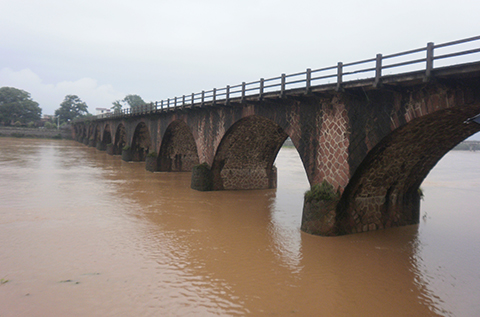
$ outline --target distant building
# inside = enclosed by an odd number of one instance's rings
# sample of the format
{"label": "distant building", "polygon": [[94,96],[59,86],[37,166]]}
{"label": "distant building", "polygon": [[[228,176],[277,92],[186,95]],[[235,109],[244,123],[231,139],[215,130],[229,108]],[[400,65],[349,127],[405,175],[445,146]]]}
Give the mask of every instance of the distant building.
{"label": "distant building", "polygon": [[50,121],[54,119],[55,117],[56,116],[52,115],[43,114],[41,121]]}
{"label": "distant building", "polygon": [[109,108],[96,108],[96,115],[98,115],[107,114],[111,112],[111,109]]}

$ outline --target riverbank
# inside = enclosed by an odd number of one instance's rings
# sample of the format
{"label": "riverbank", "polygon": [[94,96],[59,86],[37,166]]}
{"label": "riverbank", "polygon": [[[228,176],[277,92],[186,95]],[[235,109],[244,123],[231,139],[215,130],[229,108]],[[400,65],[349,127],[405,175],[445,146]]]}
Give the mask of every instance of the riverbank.
{"label": "riverbank", "polygon": [[451,150],[468,151],[480,151],[480,141],[463,141]]}
{"label": "riverbank", "polygon": [[6,137],[29,138],[56,139],[72,139],[72,133],[70,128],[53,129],[37,128],[10,127],[0,126],[0,137]]}

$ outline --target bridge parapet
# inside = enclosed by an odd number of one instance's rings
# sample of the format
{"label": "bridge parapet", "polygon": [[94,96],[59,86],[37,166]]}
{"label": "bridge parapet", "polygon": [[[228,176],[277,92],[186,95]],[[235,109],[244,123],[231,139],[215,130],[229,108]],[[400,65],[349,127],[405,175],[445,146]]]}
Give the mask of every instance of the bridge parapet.
{"label": "bridge parapet", "polygon": [[[147,115],[162,112],[174,111],[220,105],[228,105],[235,103],[281,97],[303,93],[322,92],[345,89],[371,87],[375,88],[382,85],[396,83],[403,81],[422,80],[426,82],[436,75],[445,75],[444,67],[478,61],[480,50],[480,36],[479,36],[438,44],[430,42],[424,47],[386,55],[378,54],[373,58],[347,63],[340,62],[336,65],[312,70],[308,67],[307,71],[290,74],[282,74],[276,77],[238,84],[184,95],[157,101],[134,108],[129,108],[114,112],[95,116],[100,119]],[[465,69],[470,72],[473,68],[469,66]],[[405,74],[405,76],[394,76],[400,74]],[[434,66],[437,62],[441,66]]]}

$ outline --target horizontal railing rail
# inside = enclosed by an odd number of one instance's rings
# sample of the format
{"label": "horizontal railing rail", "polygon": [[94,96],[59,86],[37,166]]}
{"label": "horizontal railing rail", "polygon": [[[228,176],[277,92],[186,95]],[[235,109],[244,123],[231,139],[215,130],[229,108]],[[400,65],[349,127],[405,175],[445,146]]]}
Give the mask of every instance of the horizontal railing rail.
{"label": "horizontal railing rail", "polygon": [[[416,71],[424,71],[424,79],[428,80],[431,76],[435,60],[442,60],[480,53],[480,36],[439,44],[429,43],[424,47],[387,55],[378,54],[373,58],[347,63],[339,62],[337,65],[318,69],[309,69],[305,71],[291,74],[282,74],[276,77],[241,83],[236,85],[213,89],[162,100],[132,108],[128,108],[97,116],[99,118],[103,118],[134,115],[154,113],[165,111],[173,111],[179,109],[202,107],[209,105],[227,105],[233,102],[243,102],[248,98],[256,98],[260,100],[265,97],[284,97],[288,91],[296,91],[303,89],[306,94],[310,93],[314,87],[330,86],[337,90],[341,89],[344,83],[362,79],[370,79],[374,87],[378,86],[386,75],[382,74],[384,70],[392,70],[404,67],[417,67]],[[453,48],[459,44],[473,43],[476,47],[436,55],[434,50]],[[401,71],[396,74],[407,73],[413,71],[410,69],[406,71]],[[418,65],[424,63],[423,68],[418,69]]]}

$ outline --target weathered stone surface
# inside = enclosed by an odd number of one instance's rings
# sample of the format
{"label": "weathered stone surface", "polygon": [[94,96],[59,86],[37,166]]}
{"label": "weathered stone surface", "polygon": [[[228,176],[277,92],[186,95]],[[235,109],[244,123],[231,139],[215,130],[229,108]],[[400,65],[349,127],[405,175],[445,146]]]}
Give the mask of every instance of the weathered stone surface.
{"label": "weathered stone surface", "polygon": [[309,201],[305,198],[302,219],[302,223],[301,228],[304,232],[317,235],[328,236],[337,235],[335,218],[336,214],[336,207],[339,200],[331,200],[327,201],[323,200],[315,200]]}
{"label": "weathered stone surface", "polygon": [[191,188],[196,190],[203,191],[209,191],[213,190],[213,174],[211,170],[208,166],[207,164],[201,164],[193,167],[192,171]]}
{"label": "weathered stone surface", "polygon": [[196,144],[192,133],[185,122],[178,120],[171,123],[165,133],[163,139],[160,149],[160,156],[158,162],[158,170],[161,171],[187,172],[191,171],[194,166],[199,164],[199,159]]}
{"label": "weathered stone surface", "polygon": [[106,145],[102,142],[97,142],[96,149],[100,151],[106,151]]}
{"label": "weathered stone surface", "polygon": [[154,156],[147,155],[145,162],[145,168],[146,170],[151,172],[155,172],[157,168],[157,158],[158,157]]}
{"label": "weathered stone surface", "polygon": [[122,152],[122,160],[128,162],[132,161],[133,159],[133,157],[131,149],[123,149]]}
{"label": "weathered stone surface", "polygon": [[276,171],[273,166],[275,158],[287,135],[279,126],[264,118],[255,116],[251,116],[244,119],[240,120],[226,132],[223,140],[219,146],[212,168],[214,179],[214,189],[260,189],[275,188],[276,184]]}
{"label": "weathered stone surface", "polygon": [[149,129],[147,125],[143,122],[140,122],[136,127],[133,137],[130,151],[132,156],[132,160],[136,162],[145,161],[146,157],[149,152],[151,147],[152,147]]}
{"label": "weathered stone surface", "polygon": [[112,143],[108,144],[107,143],[106,152],[106,153],[110,155],[114,155],[114,147]]}

